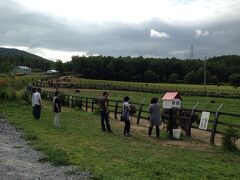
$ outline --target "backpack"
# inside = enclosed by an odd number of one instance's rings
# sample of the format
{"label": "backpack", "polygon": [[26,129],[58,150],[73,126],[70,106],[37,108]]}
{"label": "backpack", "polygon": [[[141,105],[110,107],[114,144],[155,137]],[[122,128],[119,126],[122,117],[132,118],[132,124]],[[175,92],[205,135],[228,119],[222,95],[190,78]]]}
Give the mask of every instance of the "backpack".
{"label": "backpack", "polygon": [[131,104],[130,107],[130,115],[134,115],[137,111],[137,109],[135,105]]}

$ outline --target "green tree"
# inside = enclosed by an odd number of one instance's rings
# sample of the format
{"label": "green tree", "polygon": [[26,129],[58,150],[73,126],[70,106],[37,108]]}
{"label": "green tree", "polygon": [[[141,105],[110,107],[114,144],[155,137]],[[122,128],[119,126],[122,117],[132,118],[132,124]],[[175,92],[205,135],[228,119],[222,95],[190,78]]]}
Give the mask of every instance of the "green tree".
{"label": "green tree", "polygon": [[192,71],[188,73],[184,76],[184,82],[189,83],[196,83],[197,82],[197,78],[198,78],[196,73],[193,71]]}
{"label": "green tree", "polygon": [[149,70],[145,72],[144,75],[144,80],[147,82],[156,82],[158,79],[158,75],[154,72],[150,70]]}
{"label": "green tree", "polygon": [[229,80],[230,84],[236,88],[238,88],[240,85],[240,74],[235,73],[229,76]]}
{"label": "green tree", "polygon": [[56,70],[60,72],[61,74],[63,71],[63,62],[61,60],[57,60],[57,63],[56,61],[55,66]]}
{"label": "green tree", "polygon": [[176,83],[179,77],[180,76],[176,73],[174,73],[170,75],[168,81],[171,83]]}

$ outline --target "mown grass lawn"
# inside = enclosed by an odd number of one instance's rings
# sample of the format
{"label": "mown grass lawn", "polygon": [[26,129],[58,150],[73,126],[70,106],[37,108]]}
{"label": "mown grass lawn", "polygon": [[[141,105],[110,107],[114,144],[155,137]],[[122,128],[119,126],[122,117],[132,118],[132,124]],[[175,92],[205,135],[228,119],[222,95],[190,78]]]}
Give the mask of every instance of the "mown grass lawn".
{"label": "mown grass lawn", "polygon": [[[220,148],[210,146],[203,144],[206,148],[191,148],[179,146],[167,145],[168,140],[165,138],[164,133],[161,133],[161,139],[150,138],[143,134],[135,132],[132,137],[124,137],[118,121],[111,120],[111,124],[114,132],[113,134],[103,133],[100,128],[100,116],[85,112],[64,108],[61,116],[62,122],[62,128],[58,129],[52,127],[53,117],[51,110],[51,105],[46,101],[41,120],[37,121],[32,118],[31,110],[31,106],[18,103],[0,103],[0,113],[3,113],[9,122],[25,133],[25,138],[30,140],[31,144],[35,149],[40,150],[46,155],[46,158],[41,160],[49,160],[56,164],[73,164],[78,166],[80,170],[85,170],[90,171],[95,179],[239,179],[240,175],[240,156],[238,152],[233,154],[222,151]],[[197,143],[189,139],[185,138],[181,141],[186,141],[189,143]]]}

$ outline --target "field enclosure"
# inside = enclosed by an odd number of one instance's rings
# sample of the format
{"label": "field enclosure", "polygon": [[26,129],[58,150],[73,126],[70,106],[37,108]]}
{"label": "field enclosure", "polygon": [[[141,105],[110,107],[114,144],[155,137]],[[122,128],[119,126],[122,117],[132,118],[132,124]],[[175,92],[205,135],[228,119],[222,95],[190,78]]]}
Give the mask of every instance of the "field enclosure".
{"label": "field enclosure", "polygon": [[72,78],[66,77],[68,78],[60,78],[58,83],[56,80],[50,81],[41,81],[37,86],[46,87],[59,87],[63,88],[94,89],[102,89],[128,91],[142,92],[157,93],[163,93],[169,91],[176,91],[181,92],[182,95],[199,96],[219,97],[234,98],[240,98],[240,90],[232,87],[233,86],[226,86],[206,85],[206,91],[203,85],[195,85],[177,84],[173,84],[151,83],[142,83],[132,82],[110,81],[100,80],[78,79]]}
{"label": "field enclosure", "polygon": [[[220,98],[215,99],[216,103],[209,103],[209,98],[199,97],[201,98],[195,97],[196,99],[200,100],[199,104],[200,105],[193,109],[193,108],[196,103],[192,96],[184,96],[184,101],[190,101],[183,104],[183,111],[187,112],[188,116],[183,118],[182,123],[185,123],[185,127],[187,132],[191,134],[191,128],[198,128],[198,121],[202,111],[207,111],[211,113],[211,114],[207,131],[211,132],[211,138],[209,137],[210,142],[214,144],[215,133],[223,134],[225,126],[240,128],[240,124],[239,119],[240,115],[237,114],[239,107],[239,100],[222,99]],[[131,101],[137,108],[137,112],[134,116],[137,124],[146,123],[148,116],[148,108],[149,104],[145,102],[150,102],[150,98],[157,95],[156,94],[127,92],[123,91],[110,91],[110,100],[109,107],[110,111],[114,113],[114,118],[119,120],[119,114],[121,113],[122,105],[122,100],[124,95],[128,95],[132,97]],[[98,109],[97,101],[102,91],[84,90],[82,89],[79,94],[70,89],[61,89],[61,93],[62,92],[66,93],[62,97],[65,105],[79,108],[83,108],[87,111],[91,111],[93,112]],[[55,89],[44,89],[48,91],[43,91],[44,97],[51,100]],[[225,104],[223,107],[217,114],[217,110],[222,103]],[[168,114],[167,114],[162,111],[162,117],[168,118]],[[231,101],[233,106],[228,107]],[[198,117],[198,119],[193,119],[193,117]],[[231,113],[229,112],[231,108]],[[146,101],[142,100],[146,99]],[[224,106],[226,106],[225,110]]]}

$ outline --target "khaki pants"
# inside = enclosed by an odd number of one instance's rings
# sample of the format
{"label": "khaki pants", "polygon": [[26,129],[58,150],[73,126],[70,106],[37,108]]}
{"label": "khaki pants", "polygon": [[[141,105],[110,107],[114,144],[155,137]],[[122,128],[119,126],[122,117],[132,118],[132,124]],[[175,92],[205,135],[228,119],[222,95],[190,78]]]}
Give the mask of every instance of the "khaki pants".
{"label": "khaki pants", "polygon": [[60,113],[56,113],[55,112],[54,121],[53,125],[57,127],[60,127]]}

